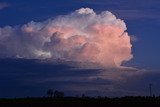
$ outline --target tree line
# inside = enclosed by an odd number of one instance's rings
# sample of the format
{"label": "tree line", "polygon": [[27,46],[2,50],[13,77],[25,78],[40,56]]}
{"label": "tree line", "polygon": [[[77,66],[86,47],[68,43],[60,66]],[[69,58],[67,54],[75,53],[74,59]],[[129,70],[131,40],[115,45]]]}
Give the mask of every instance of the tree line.
{"label": "tree line", "polygon": [[64,96],[64,92],[55,90],[54,92],[52,89],[49,89],[47,92],[48,97],[50,98],[54,97],[55,98],[63,98]]}

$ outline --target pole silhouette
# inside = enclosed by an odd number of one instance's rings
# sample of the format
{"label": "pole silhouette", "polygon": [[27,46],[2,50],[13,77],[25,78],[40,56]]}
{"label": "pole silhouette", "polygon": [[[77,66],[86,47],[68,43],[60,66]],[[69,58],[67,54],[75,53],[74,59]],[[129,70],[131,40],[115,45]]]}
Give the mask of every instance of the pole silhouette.
{"label": "pole silhouette", "polygon": [[149,84],[149,87],[150,97],[152,97],[152,84]]}

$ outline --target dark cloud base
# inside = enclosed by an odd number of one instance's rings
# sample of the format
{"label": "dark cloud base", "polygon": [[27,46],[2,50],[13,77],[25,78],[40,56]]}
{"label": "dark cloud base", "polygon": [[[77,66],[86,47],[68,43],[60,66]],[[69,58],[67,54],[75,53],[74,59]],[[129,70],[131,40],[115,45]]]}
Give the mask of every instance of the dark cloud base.
{"label": "dark cloud base", "polygon": [[[67,64],[51,63],[47,63],[39,60],[33,59],[1,59],[0,62],[1,68],[0,73],[1,71],[0,79],[1,77],[0,86],[0,97],[15,97],[34,96],[42,96],[46,94],[47,89],[51,88],[56,90],[68,91],[74,87],[71,86],[80,86],[80,85],[84,86],[90,84],[89,82],[85,81],[85,77],[86,78],[90,75],[95,75],[98,71],[99,70],[91,69],[78,69],[71,66]],[[80,80],[84,79],[84,81]],[[96,83],[91,83],[94,84]],[[73,93],[68,93],[71,94]]]}
{"label": "dark cloud base", "polygon": [[[93,96],[107,96],[112,97],[130,95],[148,95],[149,93],[148,83],[153,83],[153,92],[157,95],[159,95],[160,85],[157,81],[160,81],[159,76],[160,74],[155,72],[147,72],[142,74],[138,74],[130,76],[123,76],[122,80],[117,78],[118,77],[111,77],[115,79],[105,78],[101,78],[104,76],[99,74],[102,69],[87,69],[77,68],[73,66],[67,64],[53,63],[44,62],[43,60],[29,59],[0,59],[1,72],[0,79],[0,96],[1,98],[6,97],[16,97],[39,96],[45,96],[48,89],[51,88],[55,90],[59,90],[64,91],[66,95],[73,95],[71,96],[82,95],[84,92],[86,95]],[[104,72],[109,73],[109,70]],[[120,72],[124,72],[122,71],[117,71]]]}

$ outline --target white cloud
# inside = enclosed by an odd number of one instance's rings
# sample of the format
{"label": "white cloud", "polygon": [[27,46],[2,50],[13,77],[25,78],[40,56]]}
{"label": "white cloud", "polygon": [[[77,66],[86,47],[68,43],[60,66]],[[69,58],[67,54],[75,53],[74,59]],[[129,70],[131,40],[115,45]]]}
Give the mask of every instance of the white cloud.
{"label": "white cloud", "polygon": [[122,62],[130,60],[132,58],[131,47],[132,47],[131,43],[131,39],[126,30],[126,26],[123,20],[119,19],[109,11],[105,11],[100,13],[101,14],[96,14],[93,9],[87,8],[82,8],[75,11],[70,14],[62,16],[42,22],[36,22],[32,21],[20,27],[19,26],[13,27],[7,26],[3,28],[0,28],[0,57],[17,57],[26,58],[33,59],[31,58],[42,59],[47,58],[64,60],[67,61],[87,62],[92,63],[97,63],[107,68],[111,68],[120,67]]}

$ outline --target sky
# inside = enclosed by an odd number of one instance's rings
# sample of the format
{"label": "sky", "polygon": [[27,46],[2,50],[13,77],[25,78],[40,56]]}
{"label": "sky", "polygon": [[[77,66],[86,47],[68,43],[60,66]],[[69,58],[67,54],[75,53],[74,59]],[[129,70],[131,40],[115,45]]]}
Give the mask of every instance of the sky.
{"label": "sky", "polygon": [[[149,95],[148,84],[153,83],[153,91],[156,95],[160,95],[159,72],[160,54],[159,44],[160,36],[159,38],[160,30],[160,13],[159,15],[160,7],[160,0],[57,0],[29,0],[25,1],[21,0],[0,0],[0,71],[0,97],[14,97],[37,96],[45,96],[47,89],[51,88],[55,90],[62,90],[68,95],[80,95],[84,93],[87,95],[96,96],[101,95],[112,96],[139,95]],[[85,42],[86,44],[81,48],[76,48]],[[61,49],[65,48],[69,50],[65,52]],[[119,38],[119,35],[123,36],[125,38]],[[111,58],[116,55],[117,59]],[[50,33],[48,29],[52,29]],[[102,35],[98,33],[102,31]],[[100,42],[95,40],[102,40]],[[111,26],[106,28],[105,26]],[[82,29],[83,26],[86,29]],[[72,41],[77,41],[76,43]]]}

